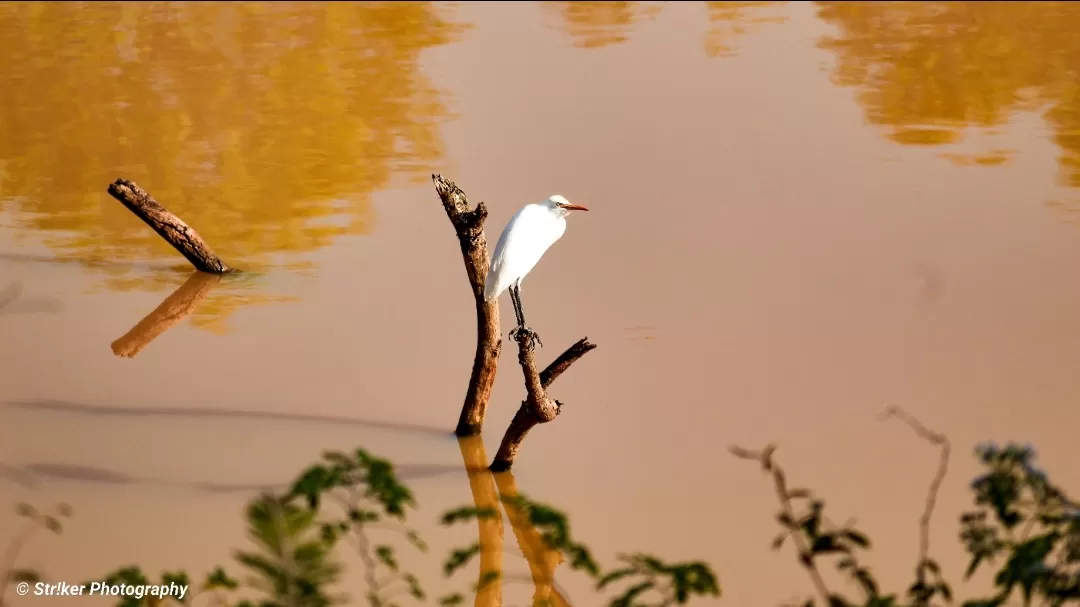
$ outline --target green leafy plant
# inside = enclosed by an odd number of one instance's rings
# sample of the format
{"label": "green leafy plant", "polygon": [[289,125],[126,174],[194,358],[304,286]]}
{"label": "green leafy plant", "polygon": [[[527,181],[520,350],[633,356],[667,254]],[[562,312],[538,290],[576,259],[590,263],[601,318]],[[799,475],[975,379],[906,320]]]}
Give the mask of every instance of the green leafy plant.
{"label": "green leafy plant", "polygon": [[[993,597],[963,601],[963,607],[1003,607],[1018,589],[1025,607],[1036,604],[1051,607],[1080,604],[1080,506],[1050,481],[1047,474],[1033,465],[1035,454],[1033,448],[1009,444],[1003,447],[988,445],[976,447],[976,456],[987,471],[972,482],[976,509],[962,514],[960,538],[971,558],[965,577],[969,578],[985,563],[1000,562],[994,581],[997,592]],[[929,556],[929,526],[938,490],[946,474],[951,445],[944,436],[926,429],[918,420],[894,407],[885,416],[902,418],[919,436],[941,449],[940,464],[929,489],[920,527],[920,550],[915,569],[915,579],[904,594],[882,592],[871,570],[860,562],[860,555],[871,547],[870,539],[851,525],[831,525],[825,515],[825,502],[806,489],[789,489],[786,475],[774,458],[774,444],[760,451],[732,447],[734,456],[759,462],[763,470],[771,476],[781,508],[776,518],[784,530],[773,540],[773,549],[781,549],[791,537],[799,563],[808,573],[818,595],[803,602],[801,607],[925,607],[954,601],[952,589],[942,575],[941,566]],[[819,569],[828,560],[862,591],[862,599],[851,599],[829,589]]]}
{"label": "green leafy plant", "polygon": [[[189,585],[189,592],[183,597],[117,597],[119,607],[153,607],[170,603],[192,604],[199,596],[208,596],[214,604],[236,607],[327,607],[351,601],[348,596],[335,592],[343,568],[334,556],[348,543],[358,552],[365,567],[366,593],[363,600],[372,607],[397,607],[403,595],[422,603],[428,598],[417,577],[401,568],[396,547],[387,539],[374,541],[376,533],[402,538],[413,548],[426,553],[427,546],[415,531],[406,525],[410,511],[417,507],[412,491],[399,480],[391,463],[360,448],[351,453],[327,452],[320,461],[302,471],[288,490],[280,494],[263,493],[249,503],[244,513],[252,548],[234,551],[235,566],[245,573],[243,582],[218,565],[196,584],[191,584],[192,577],[184,571],[166,572],[154,579],[136,565],[125,566],[87,583]],[[573,536],[567,514],[519,494],[501,498],[501,502],[547,549],[565,555],[570,567],[594,580],[599,591],[623,582],[631,585],[610,603],[611,607],[631,607],[684,605],[694,596],[720,596],[715,573],[701,562],[668,564],[651,555],[639,554],[621,558],[621,567],[605,573],[594,558],[592,551]],[[446,526],[503,515],[496,509],[465,506],[445,511],[440,520]],[[479,554],[481,545],[477,542],[451,552],[442,566],[448,578]],[[484,571],[472,589],[477,592],[502,579],[499,571]],[[59,523],[24,506],[19,512],[58,532]],[[460,593],[440,597],[439,605],[464,605],[465,596]],[[28,575],[9,568],[7,579]],[[660,602],[643,603],[650,591]]]}
{"label": "green leafy plant", "polygon": [[[530,526],[538,531],[547,549],[564,554],[569,560],[570,568],[583,573],[594,580],[597,590],[602,590],[618,582],[627,584],[625,591],[608,603],[609,607],[663,607],[686,604],[695,596],[721,596],[720,588],[715,574],[706,563],[694,562],[669,564],[654,556],[645,554],[618,555],[623,566],[604,572],[593,556],[591,550],[572,535],[568,516],[555,508],[533,500],[522,494],[500,497],[505,506],[524,514]],[[452,525],[474,519],[498,516],[497,512],[489,508],[474,508],[464,507],[447,512],[442,519],[443,525]],[[447,578],[481,552],[479,542],[453,551],[444,564],[444,572]],[[463,603],[464,597],[458,593],[442,598],[440,605],[458,605]],[[474,589],[479,591],[488,580],[482,577]],[[647,597],[653,598],[654,602],[644,602]]]}
{"label": "green leafy plant", "polygon": [[1069,603],[1080,604],[1080,504],[1068,498],[1062,490],[1050,482],[1046,473],[1033,465],[1035,454],[1031,447],[1009,444],[1003,447],[990,444],[977,447],[976,454],[988,471],[972,482],[976,508],[961,515],[961,539],[972,558],[964,577],[970,577],[984,564],[1001,562],[994,579],[998,591],[993,597],[965,602],[965,607],[997,607],[1006,603],[1019,590],[1025,606],[1037,598],[1044,604],[1055,607]]}

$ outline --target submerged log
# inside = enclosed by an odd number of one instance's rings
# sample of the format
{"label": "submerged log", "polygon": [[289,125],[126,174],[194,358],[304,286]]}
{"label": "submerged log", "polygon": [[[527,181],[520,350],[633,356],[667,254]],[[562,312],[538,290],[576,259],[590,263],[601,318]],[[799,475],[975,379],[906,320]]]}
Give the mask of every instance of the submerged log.
{"label": "submerged log", "polygon": [[115,198],[150,227],[179,252],[199,271],[214,274],[224,274],[234,271],[215,254],[195,230],[165,208],[134,183],[123,179],[118,179],[108,187],[108,193]]}

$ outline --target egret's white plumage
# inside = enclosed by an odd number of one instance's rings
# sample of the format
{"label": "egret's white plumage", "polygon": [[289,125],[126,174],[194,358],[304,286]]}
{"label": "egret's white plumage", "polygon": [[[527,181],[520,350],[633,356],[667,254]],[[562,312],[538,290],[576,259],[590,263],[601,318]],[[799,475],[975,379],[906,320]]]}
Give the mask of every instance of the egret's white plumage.
{"label": "egret's white plumage", "polygon": [[506,290],[511,287],[519,289],[524,278],[536,265],[548,249],[564,235],[566,228],[566,216],[575,210],[589,210],[582,206],[569,203],[563,196],[553,195],[543,202],[526,205],[511,218],[500,236],[492,256],[485,284],[485,299],[489,301],[496,299]]}

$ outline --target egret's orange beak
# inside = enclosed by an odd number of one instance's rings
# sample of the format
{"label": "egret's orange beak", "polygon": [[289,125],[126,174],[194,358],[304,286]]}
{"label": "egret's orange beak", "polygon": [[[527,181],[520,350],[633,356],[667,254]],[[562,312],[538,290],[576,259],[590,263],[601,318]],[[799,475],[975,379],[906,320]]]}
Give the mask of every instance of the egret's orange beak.
{"label": "egret's orange beak", "polygon": [[573,204],[567,204],[562,207],[567,210],[590,211],[587,207],[581,205]]}

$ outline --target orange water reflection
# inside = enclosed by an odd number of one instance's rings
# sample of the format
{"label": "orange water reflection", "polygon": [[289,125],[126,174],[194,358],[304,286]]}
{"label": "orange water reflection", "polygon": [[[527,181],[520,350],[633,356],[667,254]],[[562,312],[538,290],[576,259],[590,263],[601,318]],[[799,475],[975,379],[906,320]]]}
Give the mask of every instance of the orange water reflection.
{"label": "orange water reflection", "polygon": [[[1030,440],[1040,448],[1040,461],[1067,488],[1077,487],[1075,433],[1080,395],[1080,238],[1040,204],[1070,192],[1054,183],[1069,116],[1014,111],[1069,103],[1064,33],[1020,31],[1054,24],[1020,4],[966,8],[973,15],[1009,14],[937,25],[934,4],[864,4],[860,10],[802,2],[746,9],[722,28],[729,53],[714,58],[702,49],[715,23],[703,3],[669,3],[653,17],[643,5],[591,8],[602,32],[573,34],[559,11],[525,3],[435,5],[475,26],[467,35],[420,56],[417,70],[448,118],[427,132],[446,149],[444,172],[490,209],[489,239],[520,205],[557,191],[586,201],[594,211],[573,225],[530,277],[527,304],[552,353],[584,335],[601,347],[560,380],[552,395],[567,404],[559,420],[531,432],[514,471],[523,491],[565,510],[602,562],[639,548],[672,558],[702,558],[716,567],[728,606],[773,607],[814,590],[788,548],[773,552],[776,501],[769,479],[725,450],[731,442],[753,447],[775,442],[792,482],[821,492],[838,522],[854,516],[874,541],[872,567],[886,589],[902,590],[910,581],[921,513],[937,456],[905,428],[875,420],[887,404],[899,404],[951,440],[955,453],[932,520],[933,553],[951,580],[961,577],[966,561],[957,538],[957,514],[970,505],[971,445],[984,440]],[[64,536],[35,544],[25,558],[59,579],[79,579],[136,560],[153,569],[205,570],[245,543],[240,515],[251,488],[281,484],[327,449],[365,447],[414,471],[454,471],[414,478],[432,552],[418,566],[424,579],[440,584],[440,554],[478,540],[477,525],[442,530],[437,513],[473,500],[476,480],[488,503],[499,486],[461,469],[462,453],[449,434],[457,415],[475,343],[475,319],[456,241],[430,184],[378,185],[378,225],[360,196],[346,214],[363,239],[307,232],[304,205],[274,210],[300,246],[271,231],[230,246],[211,237],[241,230],[198,216],[218,206],[261,220],[223,195],[205,208],[163,174],[187,174],[164,165],[144,180],[129,171],[76,176],[95,197],[36,216],[24,214],[10,184],[40,179],[5,160],[4,207],[28,242],[49,222],[86,222],[88,232],[56,233],[55,249],[77,257],[79,233],[129,235],[140,247],[115,277],[146,283],[161,265],[184,262],[101,190],[118,175],[131,178],[189,219],[228,260],[261,270],[244,283],[216,285],[190,319],[230,288],[263,297],[293,283],[272,253],[318,251],[295,304],[250,308],[224,337],[176,326],[129,359],[115,356],[108,346],[135,329],[170,293],[100,289],[103,267],[1,260],[0,355],[3,377],[0,413],[0,463],[49,482],[0,485],[3,501],[72,502],[77,511]],[[966,68],[955,57],[922,74],[917,60],[937,47],[889,20],[926,10],[915,31],[940,37],[942,55],[978,53],[946,44],[984,26],[1018,42],[997,67],[975,56]],[[490,455],[523,396],[514,351],[504,348],[483,441]],[[504,520],[501,565],[527,581],[502,586],[504,604],[526,604],[551,576],[537,564],[515,559],[516,538]],[[247,173],[276,180],[275,153],[297,159],[309,174],[279,179],[284,190],[307,178],[319,189],[318,166],[298,153],[261,148],[242,138]],[[353,144],[380,167],[381,155],[313,118],[327,140],[290,134],[315,151]],[[594,588],[564,564],[554,570],[564,597],[590,600]],[[252,61],[288,55],[290,39],[258,39],[238,52]],[[265,135],[275,127],[252,127],[234,105],[219,129]],[[232,45],[228,20],[205,25],[216,36],[180,46]],[[67,15],[58,5],[9,5],[1,11]],[[387,65],[366,84],[374,89],[406,78]],[[464,590],[482,571],[476,562],[447,585]],[[75,36],[53,51],[87,64]],[[298,14],[376,6],[338,4],[290,8]],[[227,15],[250,8],[190,3],[184,21],[200,6]],[[160,154],[182,167],[197,164],[182,154],[165,145]],[[115,144],[127,164],[158,161]],[[289,76],[324,88],[334,82],[315,73]],[[8,35],[28,40],[34,31],[27,17]],[[41,165],[49,148],[23,135]],[[896,142],[955,138],[958,143],[923,146]],[[25,115],[44,111],[19,91]],[[58,301],[52,313],[31,313],[41,301]],[[6,286],[20,279],[24,287],[14,300]],[[348,591],[361,593],[363,580],[353,574]],[[854,48],[816,46],[831,37]],[[622,40],[589,49],[581,41]],[[190,269],[167,279],[180,287]],[[0,515],[0,542],[11,520]]]}
{"label": "orange water reflection", "polygon": [[[423,50],[453,41],[465,28],[448,17],[450,10],[435,3],[32,3],[0,5],[0,49],[7,66],[0,75],[0,210],[12,212],[18,235],[45,242],[59,256],[88,261],[177,259],[175,252],[104,192],[115,177],[133,179],[198,230],[224,258],[246,269],[300,262],[279,255],[307,253],[330,244],[339,235],[366,233],[374,223],[370,197],[397,176],[416,177],[436,167],[444,152],[438,126],[451,115],[440,94],[417,66]],[[125,266],[104,265],[106,286],[112,289],[162,289],[180,284],[185,276],[162,272],[136,275]],[[268,298],[255,294],[216,294],[201,308],[202,326],[212,326],[210,318]]]}
{"label": "orange water reflection", "polygon": [[[1080,186],[1080,77],[1073,67],[1080,58],[1080,42],[1073,33],[1080,24],[1080,7],[1069,2],[817,2],[819,17],[837,29],[820,43],[838,56],[833,81],[860,90],[858,98],[870,122],[887,129],[888,137],[902,144],[934,145],[961,141],[966,127],[989,129],[1007,124],[1013,111],[1042,111],[1054,131],[1054,139],[1061,149],[1062,181],[1074,187]],[[1008,150],[988,150],[982,154],[946,156],[962,164],[997,165],[1005,160]]]}

